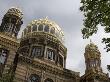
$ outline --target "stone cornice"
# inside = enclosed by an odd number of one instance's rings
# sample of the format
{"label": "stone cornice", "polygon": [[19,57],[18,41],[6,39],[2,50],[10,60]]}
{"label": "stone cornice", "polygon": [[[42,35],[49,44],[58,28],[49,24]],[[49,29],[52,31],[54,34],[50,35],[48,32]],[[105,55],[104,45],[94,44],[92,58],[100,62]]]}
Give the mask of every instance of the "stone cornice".
{"label": "stone cornice", "polygon": [[0,34],[0,40],[1,46],[6,47],[10,49],[10,48],[14,50],[16,50],[19,46],[19,41],[17,39],[13,38],[10,37],[5,34],[1,33]]}
{"label": "stone cornice", "polygon": [[54,74],[59,76],[73,78],[78,77],[79,79],[79,73],[68,70],[64,68],[60,68],[55,66],[51,66],[47,64],[42,63],[37,61],[35,61],[29,58],[21,56],[20,58],[19,56],[19,63],[26,65],[29,65],[36,68],[41,69],[45,71],[47,71]]}

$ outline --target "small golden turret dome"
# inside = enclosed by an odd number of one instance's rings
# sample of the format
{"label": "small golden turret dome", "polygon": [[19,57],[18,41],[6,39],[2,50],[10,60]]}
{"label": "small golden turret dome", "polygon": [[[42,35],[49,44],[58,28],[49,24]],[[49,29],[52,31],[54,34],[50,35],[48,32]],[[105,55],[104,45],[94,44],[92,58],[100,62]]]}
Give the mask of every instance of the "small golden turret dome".
{"label": "small golden turret dome", "polygon": [[23,14],[21,10],[18,8],[12,7],[7,11],[6,15],[13,15],[17,16],[21,18],[23,18]]}
{"label": "small golden turret dome", "polygon": [[98,51],[99,52],[97,45],[96,46],[93,42],[89,42],[91,43],[87,45],[85,49],[86,50],[92,50],[90,51],[94,50],[92,51]]}
{"label": "small golden turret dome", "polygon": [[[100,58],[101,54],[100,56],[100,52],[97,46],[97,44],[96,46],[93,42],[89,42],[91,43],[89,44],[85,47],[85,57],[88,58]],[[88,53],[88,54],[87,55],[87,53]]]}
{"label": "small golden turret dome", "polygon": [[38,33],[36,32],[42,32],[52,35],[56,37],[61,41],[64,42],[64,34],[62,30],[55,22],[50,20],[46,17],[47,18],[42,19],[34,20],[29,24],[28,24],[27,28],[25,28],[22,34],[22,37],[25,37],[27,34],[32,33],[36,33],[34,32]]}

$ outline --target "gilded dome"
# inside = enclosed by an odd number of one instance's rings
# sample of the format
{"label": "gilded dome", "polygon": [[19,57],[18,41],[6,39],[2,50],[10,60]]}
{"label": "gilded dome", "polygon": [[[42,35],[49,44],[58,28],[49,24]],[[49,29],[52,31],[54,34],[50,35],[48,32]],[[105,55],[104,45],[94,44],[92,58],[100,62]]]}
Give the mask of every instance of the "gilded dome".
{"label": "gilded dome", "polygon": [[86,51],[99,52],[97,45],[93,44],[95,43],[89,42],[91,43],[87,45],[85,49]]}
{"label": "gilded dome", "polygon": [[13,7],[11,8],[7,11],[6,15],[13,15],[17,16],[21,18],[23,17],[23,14],[21,10],[17,8]]}
{"label": "gilded dome", "polygon": [[27,25],[27,28],[25,28],[22,34],[22,37],[24,37],[28,34],[30,33],[41,32],[47,33],[54,36],[58,38],[59,40],[64,42],[64,34],[60,27],[53,21],[49,20],[48,18],[44,18],[44,19],[33,20],[32,22]]}

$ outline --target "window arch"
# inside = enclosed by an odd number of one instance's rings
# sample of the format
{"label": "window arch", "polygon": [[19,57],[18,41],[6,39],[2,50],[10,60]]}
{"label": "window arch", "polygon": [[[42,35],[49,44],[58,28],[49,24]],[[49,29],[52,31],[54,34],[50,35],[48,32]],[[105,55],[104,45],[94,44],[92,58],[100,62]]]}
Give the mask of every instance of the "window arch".
{"label": "window arch", "polygon": [[46,54],[48,59],[51,60],[55,60],[55,50],[47,48],[47,50]]}
{"label": "window arch", "polygon": [[28,26],[28,33],[31,32],[31,26]]}
{"label": "window arch", "polygon": [[45,32],[49,32],[49,26],[47,24],[44,29]]}
{"label": "window arch", "polygon": [[40,46],[34,46],[32,47],[31,56],[32,58],[37,57],[41,57],[42,49],[42,47]]}
{"label": "window arch", "polygon": [[10,52],[6,49],[0,48],[0,64],[4,65],[8,56],[8,52]]}
{"label": "window arch", "polygon": [[54,82],[52,79],[48,78],[43,82]]}
{"label": "window arch", "polygon": [[38,31],[43,31],[43,25],[41,23],[38,28]]}
{"label": "window arch", "polygon": [[37,25],[33,25],[32,30],[33,31],[37,31]]}
{"label": "window arch", "polygon": [[30,75],[28,82],[41,82],[41,77],[40,76],[36,74],[31,74],[33,75]]}
{"label": "window arch", "polygon": [[55,34],[55,28],[53,26],[50,30],[50,33]]}
{"label": "window arch", "polygon": [[24,30],[24,35],[26,35],[27,31],[26,27]]}
{"label": "window arch", "polygon": [[63,66],[63,62],[64,62],[63,58],[60,54],[59,56],[59,63],[62,67]]}
{"label": "window arch", "polygon": [[0,66],[1,64],[0,69],[0,76],[3,72],[4,68],[4,66],[6,63],[9,51],[6,49],[0,48]]}

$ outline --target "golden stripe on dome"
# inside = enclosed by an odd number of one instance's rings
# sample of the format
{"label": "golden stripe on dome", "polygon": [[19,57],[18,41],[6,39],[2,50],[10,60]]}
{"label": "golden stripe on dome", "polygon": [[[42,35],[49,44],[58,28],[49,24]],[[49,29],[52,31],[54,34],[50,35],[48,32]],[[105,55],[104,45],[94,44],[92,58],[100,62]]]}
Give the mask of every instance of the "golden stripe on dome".
{"label": "golden stripe on dome", "polygon": [[[58,38],[60,38],[58,39],[64,42],[63,39],[64,41],[64,34],[62,30],[55,22],[50,20],[46,17],[47,18],[42,19],[34,20],[30,23],[28,24],[26,29],[25,29],[23,34],[25,34],[21,36],[25,36],[29,34],[29,33],[38,32],[45,32],[53,35],[57,37]],[[46,25],[48,25],[49,30],[46,28]],[[36,28],[38,30],[33,30],[33,25],[35,29]],[[31,31],[30,32],[29,27],[31,27]],[[47,29],[48,31],[44,30]],[[42,28],[42,29],[39,28],[43,27]],[[42,26],[41,27],[41,25],[42,25]]]}

